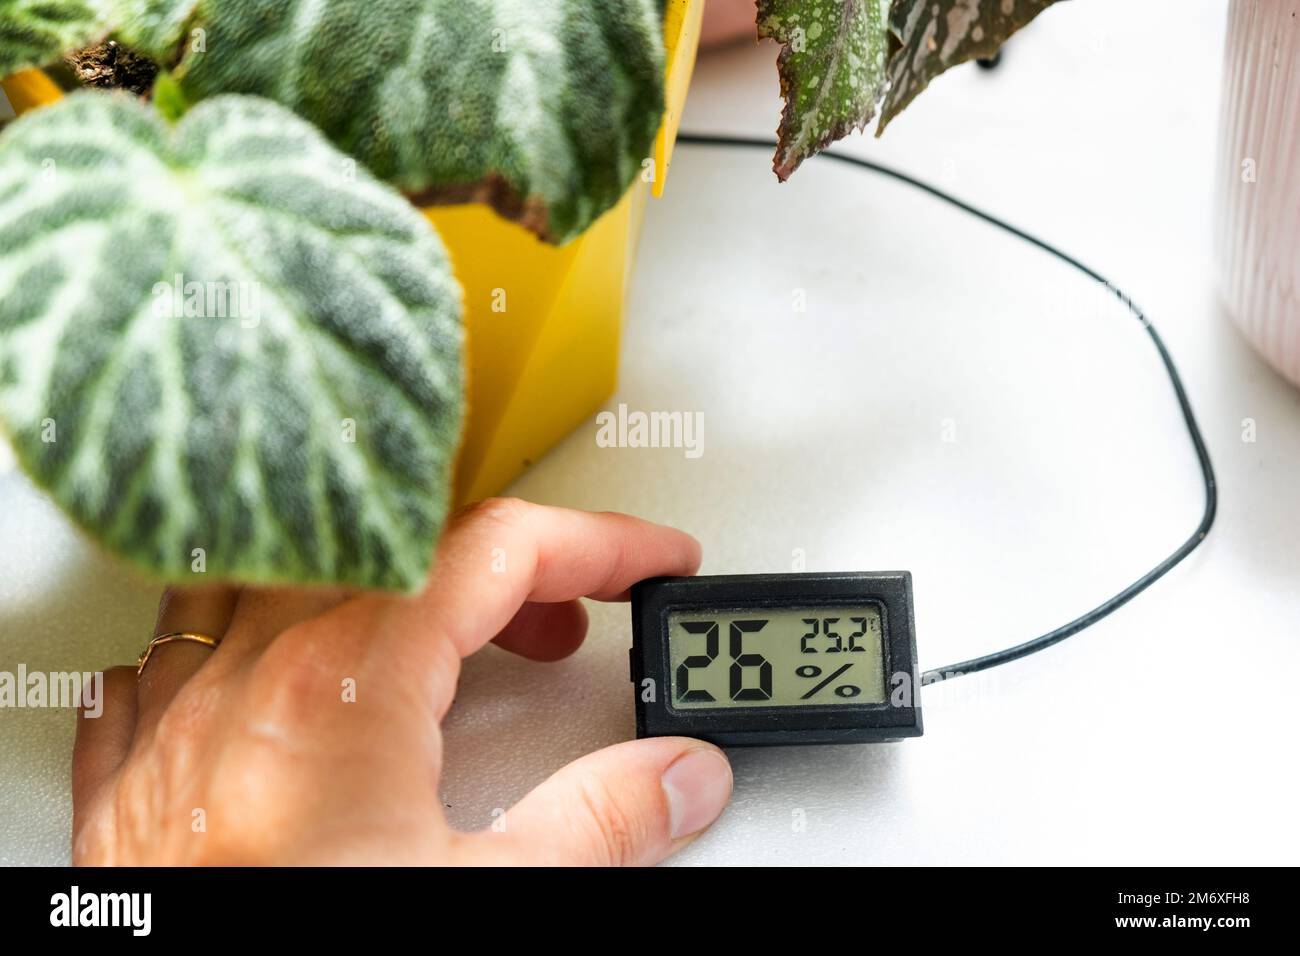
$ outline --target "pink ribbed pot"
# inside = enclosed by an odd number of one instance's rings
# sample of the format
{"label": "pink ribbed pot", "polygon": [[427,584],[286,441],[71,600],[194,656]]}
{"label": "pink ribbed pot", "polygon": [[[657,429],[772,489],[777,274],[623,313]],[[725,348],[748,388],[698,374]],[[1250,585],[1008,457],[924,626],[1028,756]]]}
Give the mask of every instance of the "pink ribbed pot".
{"label": "pink ribbed pot", "polygon": [[1220,291],[1226,309],[1255,348],[1290,381],[1300,385],[1300,0],[1232,0],[1228,16],[1223,94],[1221,104],[1216,233]]}

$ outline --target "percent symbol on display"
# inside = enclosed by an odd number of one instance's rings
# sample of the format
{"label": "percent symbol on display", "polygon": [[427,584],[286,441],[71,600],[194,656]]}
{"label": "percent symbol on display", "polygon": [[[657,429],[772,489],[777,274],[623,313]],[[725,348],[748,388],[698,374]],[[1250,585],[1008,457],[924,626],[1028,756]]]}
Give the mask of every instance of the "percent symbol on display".
{"label": "percent symbol on display", "polygon": [[[843,665],[818,683],[801,697],[802,700],[810,699],[846,672],[853,666],[853,661]],[[833,692],[835,696],[847,699],[858,696],[861,692],[861,688],[852,684],[840,684],[835,687]],[[795,672],[798,677],[809,679],[814,679],[821,676],[823,670],[816,665],[808,664],[796,668]]]}

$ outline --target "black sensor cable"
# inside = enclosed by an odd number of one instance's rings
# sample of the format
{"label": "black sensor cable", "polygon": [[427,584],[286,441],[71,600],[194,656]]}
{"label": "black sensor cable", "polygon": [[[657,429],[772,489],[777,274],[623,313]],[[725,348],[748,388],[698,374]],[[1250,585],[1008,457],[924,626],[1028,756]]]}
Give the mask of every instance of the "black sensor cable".
{"label": "black sensor cable", "polygon": [[[1201,520],[1193,534],[1167,558],[1120,592],[1079,617],[1041,636],[1002,650],[922,673],[922,684],[930,684],[1013,661],[1049,647],[1074,635],[1102,619],[1134,598],[1187,557],[1204,539],[1210,531],[1217,510],[1217,487],[1209,452],[1193,412],[1183,383],[1171,356],[1162,339],[1148,319],[1125,293],[1099,273],[1052,245],[931,185],[893,168],[843,153],[828,151],[820,154],[826,158],[877,173],[914,187],[1021,239],[1066,263],[1103,286],[1123,303],[1143,325],[1153,343],[1168,374],[1199,463],[1205,489],[1205,506]],[[773,150],[777,144],[769,139],[686,133],[679,133],[677,143],[692,145]]]}

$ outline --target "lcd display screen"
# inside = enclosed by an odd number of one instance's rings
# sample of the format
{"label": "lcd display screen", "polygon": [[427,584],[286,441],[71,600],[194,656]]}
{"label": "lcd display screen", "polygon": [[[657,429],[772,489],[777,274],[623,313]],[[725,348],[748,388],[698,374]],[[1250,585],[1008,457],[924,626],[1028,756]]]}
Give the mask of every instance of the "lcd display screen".
{"label": "lcd display screen", "polygon": [[886,690],[881,613],[877,604],[857,606],[760,608],[754,609],[674,610],[667,617],[672,706],[676,709],[738,707],[799,707],[886,702]]}

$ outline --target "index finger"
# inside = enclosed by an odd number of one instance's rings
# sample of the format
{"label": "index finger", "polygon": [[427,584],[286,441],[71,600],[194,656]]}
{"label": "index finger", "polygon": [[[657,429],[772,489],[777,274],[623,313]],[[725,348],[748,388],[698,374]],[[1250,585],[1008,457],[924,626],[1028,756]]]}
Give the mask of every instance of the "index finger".
{"label": "index finger", "polygon": [[552,603],[588,597],[604,601],[625,600],[631,585],[649,576],[694,574],[702,557],[699,543],[685,532],[619,513],[597,513],[531,504],[517,499],[488,499],[456,517],[442,538],[429,588],[409,608],[426,621],[433,617],[463,657],[475,652],[502,630],[525,602]]}

